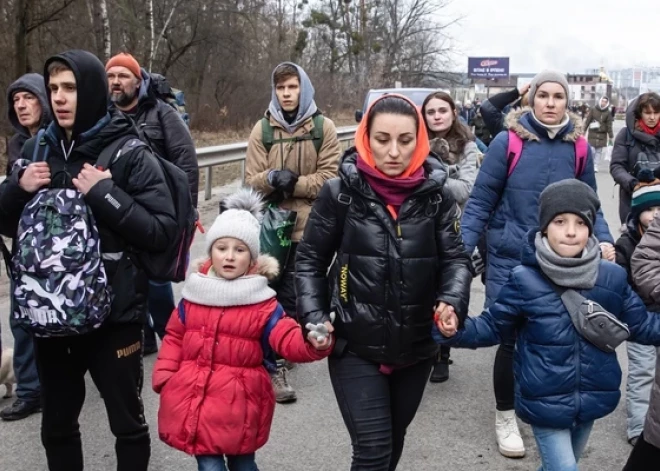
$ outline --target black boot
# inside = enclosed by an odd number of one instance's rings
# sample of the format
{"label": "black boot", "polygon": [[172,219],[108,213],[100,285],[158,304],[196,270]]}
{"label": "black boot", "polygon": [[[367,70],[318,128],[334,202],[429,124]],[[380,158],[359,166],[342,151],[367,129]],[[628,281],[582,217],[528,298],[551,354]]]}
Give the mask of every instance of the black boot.
{"label": "black boot", "polygon": [[40,402],[37,400],[29,402],[19,399],[17,399],[12,405],[7,407],[0,412],[0,418],[5,421],[12,421],[21,420],[35,413],[41,412]]}
{"label": "black boot", "polygon": [[430,377],[430,383],[439,383],[446,382],[449,378],[449,359],[444,359],[438,357],[434,365],[432,373]]}

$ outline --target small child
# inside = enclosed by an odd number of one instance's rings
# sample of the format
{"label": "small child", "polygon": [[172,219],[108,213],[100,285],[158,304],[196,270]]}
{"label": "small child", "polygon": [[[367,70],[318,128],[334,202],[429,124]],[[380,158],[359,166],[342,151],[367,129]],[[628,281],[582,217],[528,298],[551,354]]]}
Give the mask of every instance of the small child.
{"label": "small child", "polygon": [[[642,345],[632,342],[627,342],[628,368],[626,387],[627,437],[630,444],[634,446],[642,432],[649,404],[649,400],[655,376],[656,354],[656,348],[648,345]],[[616,263],[626,269],[630,286],[639,294],[633,281],[630,264],[634,251],[656,214],[660,213],[660,180],[657,179],[647,183],[641,183],[637,185],[632,195],[631,211],[627,221],[627,230],[617,241],[615,245],[616,255]],[[648,309],[655,310],[646,300],[642,297]]]}
{"label": "small child", "polygon": [[[508,336],[518,336],[514,362],[515,386],[515,407],[517,415],[532,427],[544,471],[574,471],[588,440],[594,421],[607,415],[615,409],[620,399],[621,370],[615,353],[608,353],[597,348],[579,334],[573,324],[569,313],[550,281],[563,288],[576,290],[584,297],[597,303],[629,326],[631,342],[660,345],[660,316],[648,312],[640,298],[630,289],[625,271],[619,266],[601,259],[598,240],[593,236],[593,225],[600,203],[596,194],[589,186],[575,179],[568,179],[550,185],[540,194],[539,209],[540,230],[530,232],[522,254],[521,265],[515,268],[493,304],[478,317],[467,319],[464,329],[448,340],[435,329],[434,336],[438,343],[461,347],[475,348],[495,345]],[[437,323],[438,330],[448,336],[455,332],[457,321],[453,313],[447,310]]]}
{"label": "small child", "polygon": [[[268,285],[268,279],[276,276],[279,268],[276,259],[261,254],[259,238],[261,201],[258,194],[243,189],[225,201],[226,210],[218,216],[206,235],[206,252],[210,259],[202,263],[198,272],[191,274],[184,285],[182,305],[172,314],[153,374],[153,389],[161,395],[158,419],[159,436],[166,444],[197,457],[198,471],[257,471],[254,453],[268,441],[275,405],[275,397],[269,374],[264,364],[264,342],[285,358],[294,362],[310,362],[328,357],[333,336],[318,337],[311,331],[306,342],[301,329],[295,320],[286,316],[275,298],[275,293]],[[272,316],[280,316],[268,334]],[[331,332],[333,327],[328,323],[324,326]]]}

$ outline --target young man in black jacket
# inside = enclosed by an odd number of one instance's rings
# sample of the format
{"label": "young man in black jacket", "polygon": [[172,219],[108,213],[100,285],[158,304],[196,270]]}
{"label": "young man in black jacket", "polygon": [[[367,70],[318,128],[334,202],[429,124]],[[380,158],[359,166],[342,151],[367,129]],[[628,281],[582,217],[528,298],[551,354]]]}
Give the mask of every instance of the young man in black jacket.
{"label": "young man in black jacket", "polygon": [[[120,110],[133,119],[143,140],[161,157],[175,164],[187,174],[193,203],[197,206],[199,177],[199,172],[195,146],[187,126],[174,108],[157,97],[152,89],[150,75],[140,67],[136,59],[131,54],[121,53],[111,58],[105,65],[109,85],[111,102]],[[174,297],[171,283],[150,282],[148,301],[149,313],[153,322],[153,330],[148,321],[145,325],[145,354],[154,353],[158,350],[154,330],[162,340],[165,334],[166,325],[174,308]]]}
{"label": "young man in black jacket", "polygon": [[[30,73],[22,76],[9,86],[7,93],[8,109],[8,119],[16,132],[9,141],[7,150],[8,158],[6,174],[9,176],[14,163],[20,157],[23,146],[27,140],[51,122],[50,108],[45,88],[43,76],[36,73]],[[0,419],[7,421],[21,420],[36,412],[40,411],[40,388],[36,364],[34,357],[34,350],[32,334],[13,320],[10,316],[10,325],[14,341],[14,349],[13,366],[17,382],[16,395],[17,399],[13,404],[3,409],[0,413]]]}
{"label": "young man in black jacket", "polygon": [[[24,145],[22,166],[16,165],[10,176],[0,187],[0,233],[15,237],[18,222],[27,203],[43,188],[76,190],[84,195],[84,200],[96,220],[103,264],[113,296],[109,315],[100,327],[88,334],[35,338],[35,353],[42,389],[42,439],[50,471],[83,471],[83,458],[78,419],[85,397],[85,374],[88,370],[105,403],[111,431],[116,436],[117,471],[147,471],[150,454],[150,439],[140,395],[143,380],[142,357],[142,326],[146,312],[147,277],[134,263],[128,252],[163,251],[174,240],[177,227],[173,200],[160,165],[147,147],[139,146],[126,150],[107,170],[94,167],[101,152],[119,139],[138,135],[133,123],[121,113],[108,110],[108,87],[103,64],[90,52],[74,50],[51,57],[45,64],[45,78],[50,103],[55,119],[41,139],[33,138]],[[46,146],[49,152],[46,161],[31,162],[33,156],[45,151]]]}

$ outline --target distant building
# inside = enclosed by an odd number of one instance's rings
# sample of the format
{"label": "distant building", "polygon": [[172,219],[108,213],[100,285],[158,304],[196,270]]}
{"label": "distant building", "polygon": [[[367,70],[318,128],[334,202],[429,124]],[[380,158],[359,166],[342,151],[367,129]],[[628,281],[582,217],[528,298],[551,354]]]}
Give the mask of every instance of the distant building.
{"label": "distant building", "polygon": [[569,102],[574,103],[585,103],[591,106],[595,105],[602,96],[612,97],[612,83],[607,75],[602,68],[595,73],[577,74],[567,74],[567,78],[569,85]]}

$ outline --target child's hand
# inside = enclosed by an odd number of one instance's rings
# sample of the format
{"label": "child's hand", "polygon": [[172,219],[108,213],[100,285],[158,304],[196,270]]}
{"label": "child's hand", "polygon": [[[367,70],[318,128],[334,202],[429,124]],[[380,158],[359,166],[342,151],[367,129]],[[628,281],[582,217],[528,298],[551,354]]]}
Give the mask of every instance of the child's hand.
{"label": "child's hand", "polygon": [[308,331],[307,338],[310,343],[318,350],[327,350],[332,344],[332,337],[331,333],[335,330],[330,322],[326,322],[323,324],[315,324],[309,323],[305,326]]}
{"label": "child's hand", "polygon": [[434,316],[437,327],[443,336],[448,337],[453,337],[457,331],[459,322],[453,307],[443,302],[440,302],[437,307]]}
{"label": "child's hand", "polygon": [[613,262],[615,261],[616,253],[616,251],[613,245],[609,243],[601,243],[600,245],[601,251],[601,255],[603,259]]}

